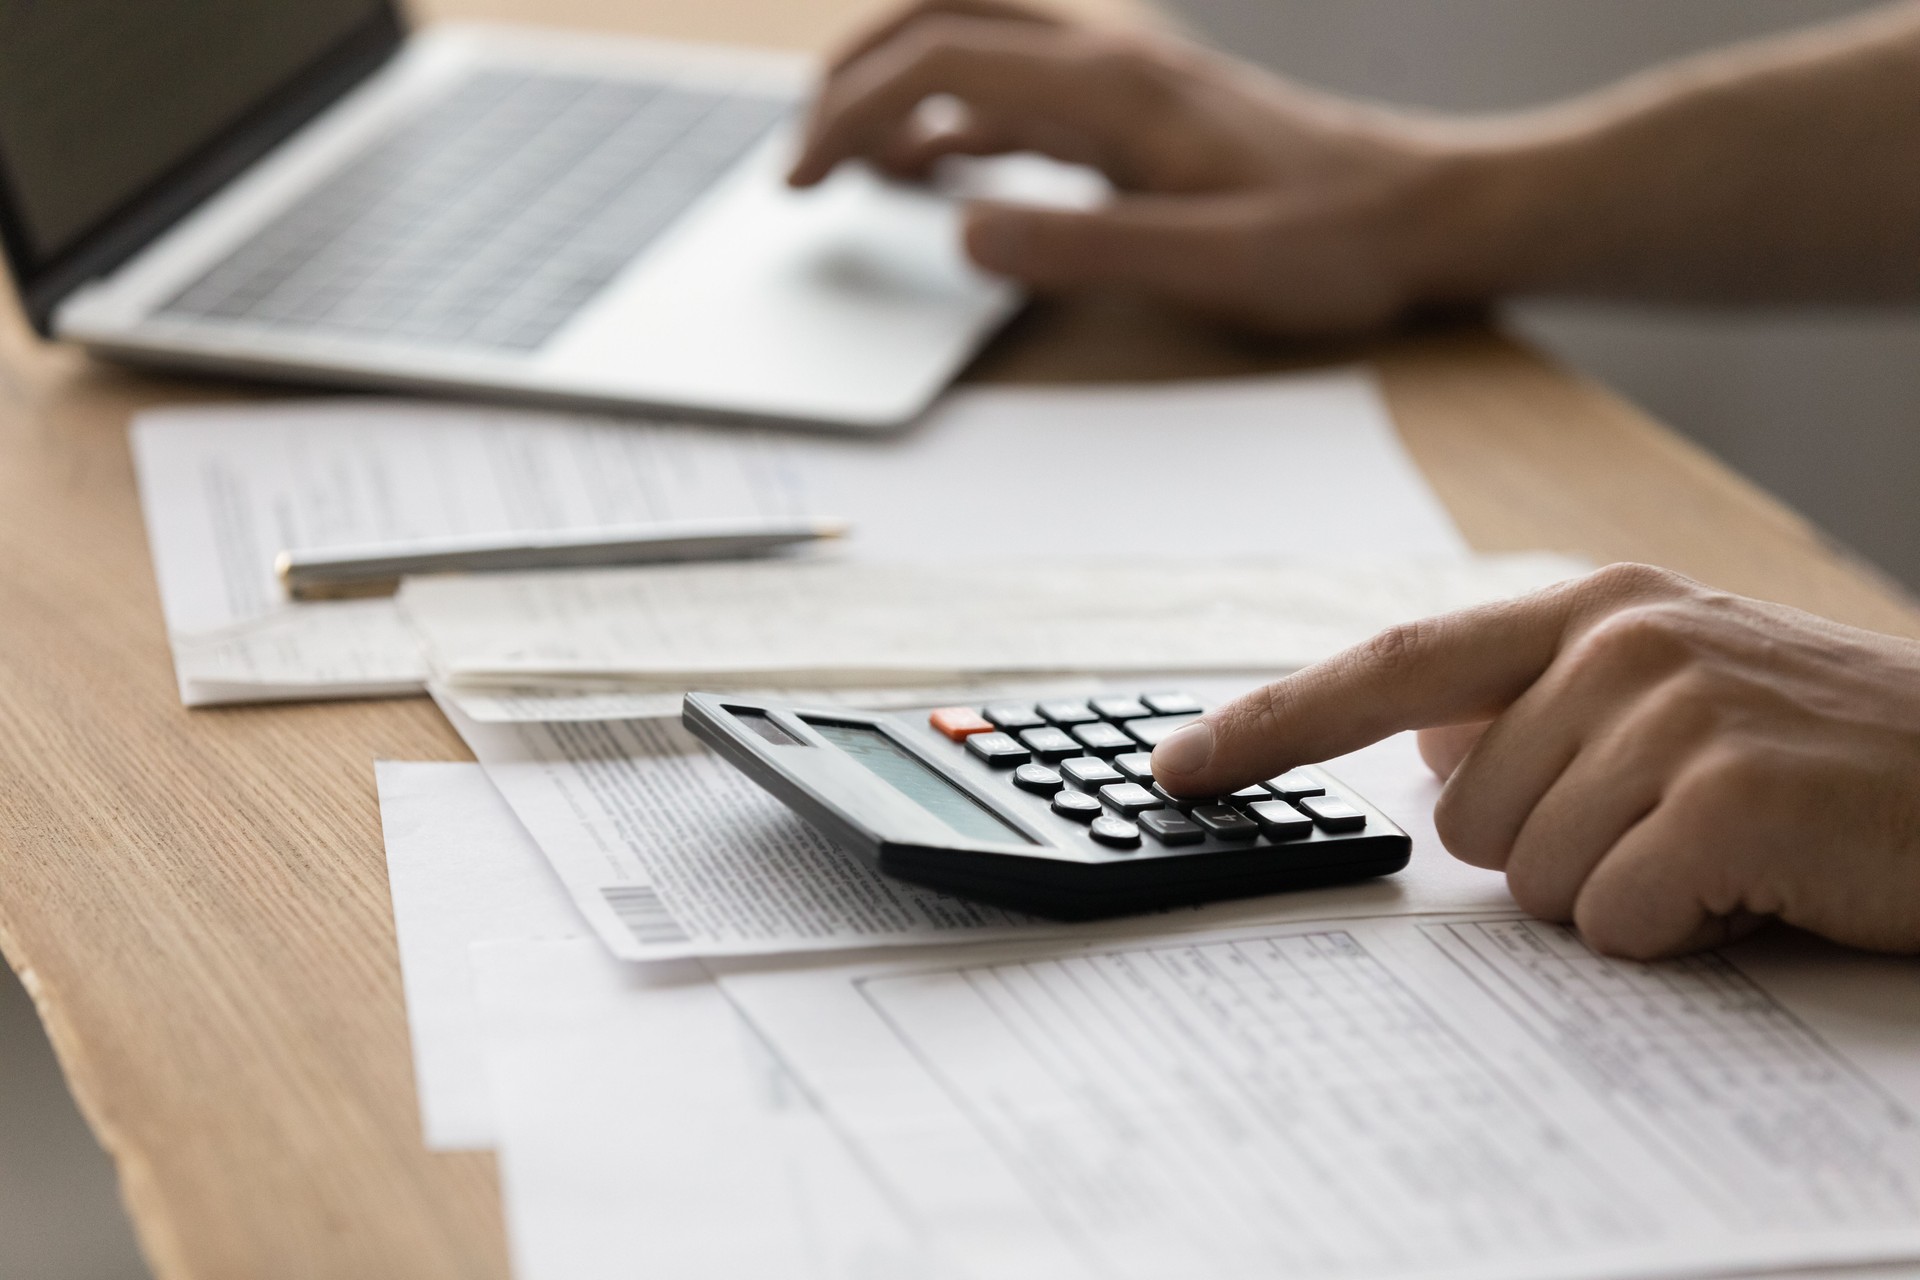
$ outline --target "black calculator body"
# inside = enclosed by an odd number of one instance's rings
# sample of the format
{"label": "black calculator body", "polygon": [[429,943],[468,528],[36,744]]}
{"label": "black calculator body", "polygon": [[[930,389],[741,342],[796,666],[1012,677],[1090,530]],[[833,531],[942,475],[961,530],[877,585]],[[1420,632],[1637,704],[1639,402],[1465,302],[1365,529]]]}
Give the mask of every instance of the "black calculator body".
{"label": "black calculator body", "polygon": [[1009,908],[1061,919],[1087,919],[1350,881],[1395,873],[1408,863],[1412,841],[1385,815],[1319,768],[1300,769],[1229,796],[1197,801],[1174,797],[1154,784],[1147,762],[1152,745],[1203,709],[1185,694],[1154,694],[875,713],[811,708],[696,692],[685,699],[682,721],[694,734],[838,844],[900,879]]}

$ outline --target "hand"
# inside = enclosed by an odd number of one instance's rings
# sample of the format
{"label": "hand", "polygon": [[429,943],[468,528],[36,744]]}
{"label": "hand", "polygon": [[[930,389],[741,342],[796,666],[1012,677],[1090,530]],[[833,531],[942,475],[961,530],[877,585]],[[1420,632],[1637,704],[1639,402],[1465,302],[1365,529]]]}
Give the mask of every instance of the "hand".
{"label": "hand", "polygon": [[[966,246],[979,265],[1045,291],[1107,285],[1133,288],[1207,314],[1276,333],[1354,329],[1387,323],[1412,303],[1456,293],[1441,264],[1457,258],[1468,239],[1447,200],[1454,150],[1442,128],[1303,90],[1260,71],[1174,40],[1061,22],[1034,10],[987,0],[924,0],[862,39],[830,68],[790,180],[799,187],[817,183],[841,162],[858,157],[897,177],[918,178],[942,156],[1031,150],[1100,169],[1120,192],[1107,207],[1078,213],[979,203],[968,212]],[[923,105],[940,96],[960,104],[958,120],[931,124]]]}
{"label": "hand", "polygon": [[1845,627],[1798,611],[1711,591],[1676,575],[1638,565],[1618,565],[1528,597],[1405,625],[1217,710],[1163,742],[1153,755],[1156,778],[1179,795],[1215,794],[1350,751],[1402,729],[1423,728],[1423,753],[1448,778],[1434,817],[1443,842],[1457,858],[1505,873],[1516,901],[1534,915],[1575,923],[1590,944],[1607,953],[1646,958],[1717,944],[1770,917],[1842,943],[1889,951],[1920,952],[1920,643]]}

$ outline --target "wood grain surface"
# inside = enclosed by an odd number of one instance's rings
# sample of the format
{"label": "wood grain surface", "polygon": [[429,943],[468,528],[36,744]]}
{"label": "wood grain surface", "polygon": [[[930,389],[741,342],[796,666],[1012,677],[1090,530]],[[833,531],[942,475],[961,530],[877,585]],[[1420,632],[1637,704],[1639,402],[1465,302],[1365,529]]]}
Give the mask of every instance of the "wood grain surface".
{"label": "wood grain surface", "polygon": [[[152,404],[273,397],[282,391],[134,375],[34,341],[10,309],[0,320],[0,945],[33,994],[85,1115],[119,1164],[125,1197],[150,1262],[160,1278],[501,1277],[508,1271],[491,1157],[430,1155],[421,1148],[373,782],[375,759],[465,759],[464,749],[424,699],[189,713],[178,704],[124,433],[131,414]],[[1116,299],[1035,308],[981,359],[973,376],[1007,380],[1131,379],[1256,371],[1364,357],[1377,361],[1408,444],[1474,544],[1484,549],[1544,548],[1665,563],[1719,584],[1886,629],[1920,635],[1920,616],[1888,586],[1834,553],[1798,518],[1619,401],[1482,328],[1412,334],[1372,348],[1277,349],[1239,341]],[[521,18],[819,48],[871,7],[830,0],[709,0],[705,4],[438,0],[432,14]]]}

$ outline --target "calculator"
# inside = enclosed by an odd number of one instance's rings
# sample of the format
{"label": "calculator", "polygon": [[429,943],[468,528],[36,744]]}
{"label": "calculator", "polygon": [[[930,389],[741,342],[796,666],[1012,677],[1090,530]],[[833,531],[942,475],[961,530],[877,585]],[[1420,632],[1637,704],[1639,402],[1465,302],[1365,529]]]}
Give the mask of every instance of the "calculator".
{"label": "calculator", "polygon": [[1412,841],[1385,815],[1320,767],[1303,767],[1227,795],[1195,800],[1174,796],[1153,781],[1151,748],[1205,710],[1195,697],[1167,692],[877,713],[825,710],[705,693],[686,695],[682,721],[697,737],[837,843],[898,878],[1000,906],[1061,919],[1086,919],[1357,880],[1394,873],[1408,864]]}

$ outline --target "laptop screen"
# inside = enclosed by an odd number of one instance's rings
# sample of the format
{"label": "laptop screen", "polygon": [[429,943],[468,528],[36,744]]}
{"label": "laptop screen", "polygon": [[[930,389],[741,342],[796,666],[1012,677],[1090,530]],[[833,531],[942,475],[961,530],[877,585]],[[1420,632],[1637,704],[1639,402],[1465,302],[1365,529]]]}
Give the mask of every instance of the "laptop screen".
{"label": "laptop screen", "polygon": [[349,38],[390,9],[390,0],[0,0],[0,147],[13,234],[32,264],[54,259],[297,82]]}

